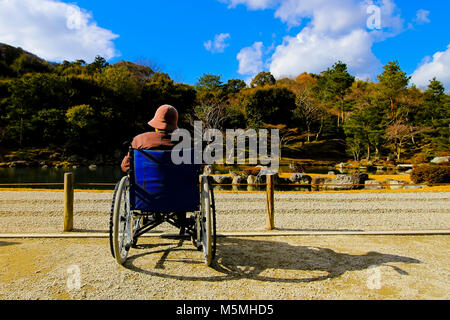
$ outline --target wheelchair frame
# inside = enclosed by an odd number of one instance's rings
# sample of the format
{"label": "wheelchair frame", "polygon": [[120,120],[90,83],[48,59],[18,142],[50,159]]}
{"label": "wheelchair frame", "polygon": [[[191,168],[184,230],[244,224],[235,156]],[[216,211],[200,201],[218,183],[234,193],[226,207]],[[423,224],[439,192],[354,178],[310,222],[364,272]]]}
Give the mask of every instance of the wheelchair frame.
{"label": "wheelchair frame", "polygon": [[[111,254],[120,265],[124,264],[128,256],[129,251],[131,247],[136,247],[138,238],[163,223],[166,222],[180,229],[180,236],[184,236],[182,233],[189,235],[194,245],[198,250],[203,252],[204,263],[209,266],[215,257],[216,247],[216,221],[214,195],[210,180],[207,175],[199,175],[199,191],[200,203],[199,207],[190,217],[186,218],[187,212],[182,211],[166,213],[156,212],[144,212],[140,210],[131,210],[130,199],[130,190],[133,190],[133,184],[135,183],[134,156],[134,149],[140,152],[144,151],[130,148],[130,169],[127,175],[122,178],[116,185],[113,196],[110,214],[109,229],[110,246]],[[183,215],[182,219],[179,218]],[[165,152],[171,152],[167,150]]]}

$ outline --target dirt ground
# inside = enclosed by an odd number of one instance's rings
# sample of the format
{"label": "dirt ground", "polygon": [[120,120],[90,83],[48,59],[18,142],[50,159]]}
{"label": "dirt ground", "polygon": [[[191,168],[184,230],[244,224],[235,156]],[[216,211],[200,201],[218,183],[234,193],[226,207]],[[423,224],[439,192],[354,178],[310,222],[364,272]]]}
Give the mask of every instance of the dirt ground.
{"label": "dirt ground", "polygon": [[200,252],[196,251],[190,241],[155,237],[140,239],[139,247],[131,250],[126,266],[119,266],[111,256],[108,239],[0,239],[0,299],[215,299],[450,299],[450,247],[449,236],[341,236],[256,237],[218,238],[217,261],[209,268],[203,265]]}

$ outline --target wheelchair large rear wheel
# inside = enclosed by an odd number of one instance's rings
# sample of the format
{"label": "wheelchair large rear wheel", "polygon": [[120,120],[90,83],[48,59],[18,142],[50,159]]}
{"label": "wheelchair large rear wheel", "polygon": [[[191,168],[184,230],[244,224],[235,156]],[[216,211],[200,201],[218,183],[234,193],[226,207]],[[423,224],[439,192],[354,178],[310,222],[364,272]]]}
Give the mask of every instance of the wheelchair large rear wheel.
{"label": "wheelchair large rear wheel", "polygon": [[215,251],[215,220],[213,217],[214,212],[213,211],[211,195],[210,191],[210,187],[207,176],[201,176],[201,208],[199,218],[198,220],[199,224],[197,227],[200,232],[200,236],[204,259],[205,264],[208,266],[210,265],[214,257]]}
{"label": "wheelchair large rear wheel", "polygon": [[126,261],[133,238],[133,219],[130,208],[129,197],[129,179],[126,175],[120,182],[117,189],[113,206],[112,233],[112,240],[114,256],[117,262],[122,265]]}

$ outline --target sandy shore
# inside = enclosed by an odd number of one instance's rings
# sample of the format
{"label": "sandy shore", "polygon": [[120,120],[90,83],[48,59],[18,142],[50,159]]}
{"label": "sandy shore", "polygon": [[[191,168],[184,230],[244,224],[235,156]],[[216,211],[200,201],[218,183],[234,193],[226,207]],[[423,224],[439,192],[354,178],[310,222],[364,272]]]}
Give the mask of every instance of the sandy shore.
{"label": "sandy shore", "polygon": [[[322,230],[326,231],[343,230],[349,231],[400,230],[439,230],[450,229],[450,192],[367,193],[275,193],[275,225],[278,230],[293,231],[307,231]],[[0,191],[0,233],[53,233],[62,231],[63,192],[41,191]],[[216,193],[217,223],[218,232],[233,231],[263,231],[265,227],[265,193]],[[77,231],[88,232],[107,232],[112,195],[112,192],[75,192],[74,227]],[[163,231],[173,230],[171,226],[163,224],[156,231]]]}

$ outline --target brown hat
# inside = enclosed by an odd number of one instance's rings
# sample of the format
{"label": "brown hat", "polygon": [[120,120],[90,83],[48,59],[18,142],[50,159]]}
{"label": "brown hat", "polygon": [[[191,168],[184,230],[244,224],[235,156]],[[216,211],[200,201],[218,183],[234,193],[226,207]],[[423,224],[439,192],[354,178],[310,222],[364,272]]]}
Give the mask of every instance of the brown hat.
{"label": "brown hat", "polygon": [[147,123],[152,127],[160,130],[173,131],[177,129],[178,113],[176,109],[172,106],[168,105],[161,105],[157,110],[153,119]]}

